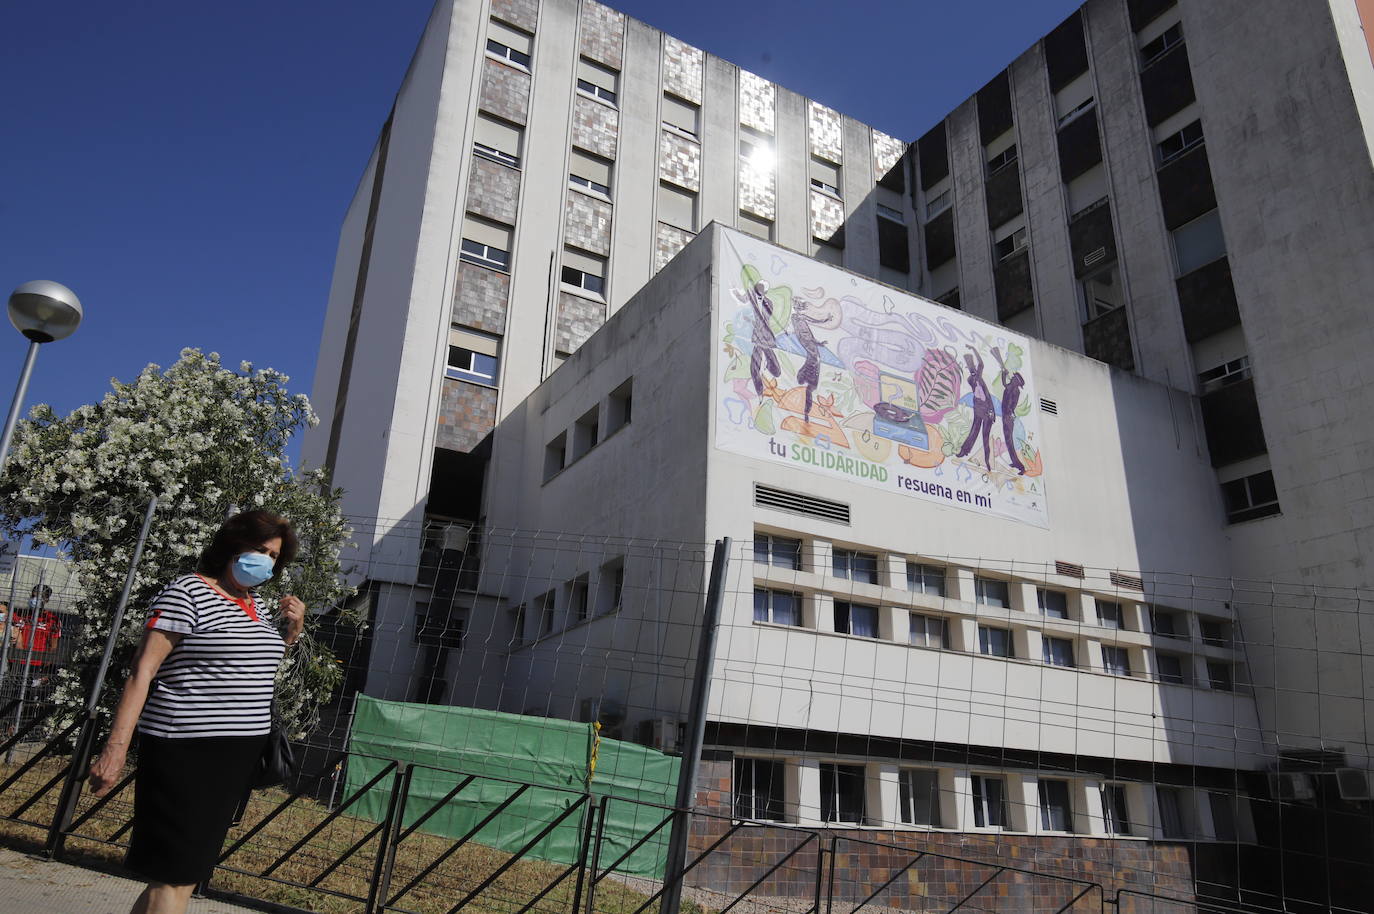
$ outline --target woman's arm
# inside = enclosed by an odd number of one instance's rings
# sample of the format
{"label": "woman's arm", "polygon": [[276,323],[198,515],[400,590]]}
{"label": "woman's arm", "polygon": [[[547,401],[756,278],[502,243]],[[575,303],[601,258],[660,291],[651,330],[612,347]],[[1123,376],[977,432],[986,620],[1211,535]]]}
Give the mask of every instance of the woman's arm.
{"label": "woman's arm", "polygon": [[147,698],[152,682],[165,659],[182,638],[183,634],[154,629],[146,631],[134,660],[130,676],[126,683],[116,710],[111,731],[100,754],[92,761],[89,773],[89,783],[94,796],[99,797],[108,792],[118,781],[126,760],[127,753],[134,730]]}

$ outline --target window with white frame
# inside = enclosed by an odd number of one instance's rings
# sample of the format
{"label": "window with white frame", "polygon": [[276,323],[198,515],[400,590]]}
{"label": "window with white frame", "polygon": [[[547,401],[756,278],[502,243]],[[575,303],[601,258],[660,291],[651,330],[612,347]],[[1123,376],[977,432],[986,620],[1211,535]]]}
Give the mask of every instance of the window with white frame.
{"label": "window with white frame", "polygon": [[802,540],[764,533],[756,533],[754,543],[754,559],[755,563],[795,570],[801,570]]}
{"label": "window with white frame", "polygon": [[1121,676],[1131,676],[1131,671],[1128,652],[1126,648],[1107,645],[1102,645],[1101,649],[1104,671],[1110,674]]}
{"label": "window with white frame", "polygon": [[494,117],[483,112],[479,112],[474,123],[474,152],[483,157],[513,167],[520,167],[523,138],[523,128],[519,126]]}
{"label": "window with white frame", "polygon": [[607,159],[575,148],[571,150],[569,168],[569,182],[580,188],[592,191],[603,196],[609,197],[611,192],[612,169],[613,163]]}
{"label": "window with white frame", "polygon": [[505,272],[509,271],[513,231],[511,227],[468,214],[463,221],[460,259],[467,262]]}
{"label": "window with white frame", "polygon": [[451,344],[449,348],[446,369],[446,377],[493,387],[497,386],[499,375],[499,358],[495,351],[487,352],[475,347],[480,343],[486,343],[477,335],[470,332],[462,335],[469,346],[455,345]]}
{"label": "window with white frame", "polygon": [[809,171],[810,183],[812,188],[836,197],[842,197],[842,187],[841,166],[818,157],[813,156],[810,161]]}
{"label": "window with white frame", "polygon": [[1218,210],[1214,209],[1171,231],[1178,275],[1183,276],[1202,266],[1217,260],[1226,255],[1226,246]]}
{"label": "window with white frame", "polygon": [[1042,642],[1042,658],[1044,663],[1051,665],[1066,667],[1075,667],[1073,642],[1069,639],[1050,637],[1043,637]]}
{"label": "window with white frame", "polygon": [[987,175],[990,177],[996,172],[1016,161],[1018,156],[1016,144],[1012,144],[994,155],[991,155],[987,161]]}
{"label": "window with white frame", "polygon": [[1159,164],[1163,166],[1192,148],[1203,143],[1204,137],[1200,120],[1195,120],[1176,132],[1162,139],[1157,145]]}
{"label": "window with white frame", "polygon": [[878,638],[878,607],[874,606],[846,601],[836,600],[834,604],[834,615],[835,631],[856,636]]}
{"label": "window with white frame", "polygon": [[1250,358],[1246,355],[1241,355],[1198,373],[1199,392],[1203,395],[1251,378]]}
{"label": "window with white frame", "polygon": [[820,763],[821,812],[822,822],[841,824],[864,824],[866,817],[866,781],[865,770],[862,765],[849,765],[833,763]]}
{"label": "window with white frame", "polygon": [[793,626],[801,626],[801,594],[794,592],[763,588],[754,588],[754,621]]}
{"label": "window with white frame", "polygon": [[665,93],[663,98],[662,117],[663,124],[674,131],[694,138],[698,136],[700,111],[699,106],[673,95]]}
{"label": "window with white frame", "polygon": [[571,248],[564,248],[560,277],[561,283],[566,287],[570,287],[595,296],[604,296],[605,289],[606,258],[594,254]]}
{"label": "window with white frame", "polygon": [[900,769],[899,774],[899,789],[900,821],[904,824],[937,828],[942,827],[940,813],[939,779],[937,770],[927,769]]}
{"label": "window with white frame", "polygon": [[832,555],[832,569],[835,577],[855,581],[874,584],[878,583],[878,555],[847,549],[835,548]]}
{"label": "window with white frame", "polygon": [[911,562],[907,562],[906,570],[907,580],[907,589],[913,592],[922,593],[932,596],[945,597],[945,568],[941,566]]}
{"label": "window with white frame", "polygon": [[985,775],[973,775],[970,779],[971,783],[975,828],[1004,828],[1008,826],[1005,782],[1003,778]]}
{"label": "window with white frame", "polygon": [[987,626],[978,626],[979,642],[979,653],[985,655],[1006,658],[1013,658],[1012,640],[1010,630],[1002,628]]}
{"label": "window with white frame", "polygon": [[975,599],[978,604],[996,608],[1010,608],[1010,595],[1009,586],[1007,581],[979,576],[975,576]]}
{"label": "window with white frame", "polygon": [[666,182],[660,182],[657,197],[657,221],[691,232],[697,231],[697,193]]}
{"label": "window with white frame", "polygon": [[1064,780],[1040,778],[1038,784],[1041,828],[1046,831],[1073,832],[1073,817],[1070,800],[1069,782]]}
{"label": "window with white frame", "polygon": [[526,69],[530,68],[534,35],[492,19],[489,23],[486,47],[487,53]]}
{"label": "window with white frame", "polygon": [[1140,53],[1142,69],[1147,67],[1160,58],[1167,52],[1183,42],[1183,34],[1181,22],[1176,22],[1150,41],[1141,46]]}
{"label": "window with white frame", "polygon": [[1037,605],[1041,614],[1049,618],[1068,619],[1068,598],[1065,592],[1042,588],[1037,588]]}
{"label": "window with white frame", "polygon": [[736,818],[750,820],[780,822],[784,820],[785,781],[784,764],[781,760],[735,757],[733,775],[734,811]]}
{"label": "window with white frame", "polygon": [[1100,599],[1095,599],[1096,607],[1099,624],[1105,627],[1113,629],[1125,629],[1123,606],[1120,602]]}
{"label": "window with white frame", "polygon": [[616,71],[584,58],[579,58],[576,84],[579,91],[612,105],[616,104],[619,73]]}
{"label": "window with white frame", "polygon": [[1119,784],[1106,783],[1101,785],[1100,792],[1104,823],[1104,831],[1110,835],[1131,835],[1126,786]]}
{"label": "window with white frame", "polygon": [[915,613],[909,613],[909,630],[908,643],[917,646],[940,649],[945,648],[948,642],[947,633],[947,622],[944,618],[924,615]]}

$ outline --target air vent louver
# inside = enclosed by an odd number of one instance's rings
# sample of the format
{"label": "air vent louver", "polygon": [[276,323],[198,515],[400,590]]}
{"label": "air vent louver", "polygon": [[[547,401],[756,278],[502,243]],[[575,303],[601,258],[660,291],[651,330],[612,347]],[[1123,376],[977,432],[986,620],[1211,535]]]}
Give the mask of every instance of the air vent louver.
{"label": "air vent louver", "polygon": [[1056,401],[1044,398],[1040,398],[1040,407],[1043,412],[1053,415],[1058,415],[1058,409]]}
{"label": "air vent louver", "polygon": [[1085,578],[1085,571],[1082,565],[1057,560],[1055,563],[1055,569],[1057,574],[1064,576],[1081,579]]}
{"label": "air vent louver", "polygon": [[1111,572],[1109,577],[1112,584],[1118,587],[1123,588],[1143,591],[1143,582],[1141,578],[1130,576],[1116,572]]}
{"label": "air vent louver", "polygon": [[842,503],[755,483],[754,502],[756,506],[791,512],[847,525],[850,523],[850,507]]}

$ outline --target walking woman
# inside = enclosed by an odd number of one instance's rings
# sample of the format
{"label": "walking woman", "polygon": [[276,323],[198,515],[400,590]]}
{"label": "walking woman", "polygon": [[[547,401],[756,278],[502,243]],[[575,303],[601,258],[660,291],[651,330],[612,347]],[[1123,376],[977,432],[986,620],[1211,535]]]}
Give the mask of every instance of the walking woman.
{"label": "walking woman", "polygon": [[220,528],[200,557],[197,573],[176,577],[154,598],[149,621],[120,700],[109,737],[90,767],[90,786],[95,796],[104,796],[119,779],[135,727],[140,731],[132,837],[125,866],[149,881],[130,914],[184,914],[195,885],[208,878],[221,849],[236,806],[248,790],[270,730],[275,677],[287,646],[296,641],[304,623],[305,605],[293,595],[281,598],[284,638],[253,589],[279,576],[296,555],[299,542],[287,519],[262,510],[237,514]]}

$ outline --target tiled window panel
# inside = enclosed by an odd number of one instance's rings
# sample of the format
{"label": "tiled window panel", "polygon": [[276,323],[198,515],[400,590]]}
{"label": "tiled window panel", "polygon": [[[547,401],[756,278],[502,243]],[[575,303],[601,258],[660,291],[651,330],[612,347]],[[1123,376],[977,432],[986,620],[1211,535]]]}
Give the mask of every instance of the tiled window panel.
{"label": "tiled window panel", "polygon": [[698,143],[669,130],[661,130],[660,135],[660,178],[692,191],[700,191],[701,148]]}
{"label": "tiled window panel", "polygon": [[704,52],[670,36],[665,36],[664,47],[664,89],[676,95],[698,104],[702,102],[702,95],[704,60]]}
{"label": "tiled window panel", "polygon": [[480,109],[522,126],[527,122],[531,75],[491,59],[484,59],[479,104]]}
{"label": "tiled window panel", "polygon": [[466,210],[505,224],[515,224],[516,218],[521,172],[484,158],[473,155],[471,167]]}
{"label": "tiled window panel", "polygon": [[837,111],[810,100],[808,104],[810,147],[811,154],[838,163],[842,163],[842,135],[841,118]]}
{"label": "tiled window panel", "polygon": [[747,71],[740,70],[739,97],[740,123],[767,134],[773,134],[775,129],[776,90],[774,84],[763,78]]}
{"label": "tiled window panel", "polygon": [[625,15],[593,0],[583,0],[579,29],[579,54],[617,70],[623,69],[623,42],[625,30]]}
{"label": "tiled window panel", "polygon": [[611,229],[612,207],[609,203],[570,189],[567,193],[567,205],[565,211],[565,239],[568,244],[585,250],[604,255],[609,255]]}
{"label": "tiled window panel", "polygon": [[675,227],[660,223],[657,227],[657,234],[655,244],[655,272],[661,269],[688,243],[692,240],[695,234]]}
{"label": "tiled window panel", "polygon": [[616,159],[618,127],[618,109],[579,95],[574,99],[572,133],[572,144],[607,159]]}
{"label": "tiled window panel", "polygon": [[874,176],[875,181],[882,178],[901,158],[905,151],[905,143],[898,139],[887,135],[875,129],[872,133]]}
{"label": "tiled window panel", "polygon": [[819,239],[828,239],[842,226],[844,219],[844,210],[842,202],[829,195],[813,190],[811,194],[812,236]]}
{"label": "tiled window panel", "polygon": [[555,344],[558,351],[571,353],[575,351],[605,322],[605,304],[567,293],[560,293]]}
{"label": "tiled window panel", "polygon": [[495,18],[505,21],[531,32],[535,32],[538,18],[538,0],[491,0],[491,15]]}

